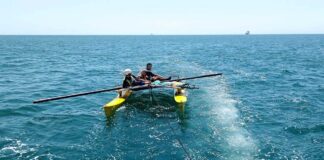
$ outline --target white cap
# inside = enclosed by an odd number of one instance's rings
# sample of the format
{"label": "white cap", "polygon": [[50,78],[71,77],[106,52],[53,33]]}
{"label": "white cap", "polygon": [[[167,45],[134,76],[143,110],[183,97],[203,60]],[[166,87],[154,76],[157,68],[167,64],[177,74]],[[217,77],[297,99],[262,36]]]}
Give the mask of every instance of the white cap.
{"label": "white cap", "polygon": [[131,69],[125,69],[123,72],[123,73],[125,76],[132,73]]}

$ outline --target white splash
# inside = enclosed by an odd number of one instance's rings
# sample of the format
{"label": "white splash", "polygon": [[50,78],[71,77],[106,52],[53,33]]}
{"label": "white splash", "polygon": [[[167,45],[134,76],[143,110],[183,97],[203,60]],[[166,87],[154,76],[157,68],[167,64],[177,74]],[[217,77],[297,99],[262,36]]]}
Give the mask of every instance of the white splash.
{"label": "white splash", "polygon": [[[240,120],[240,115],[239,111],[236,107],[239,101],[234,99],[230,94],[225,78],[227,74],[222,78],[217,78],[217,80],[205,80],[204,83],[207,88],[201,88],[205,93],[204,97],[208,100],[210,105],[207,109],[207,115],[212,121],[210,125],[212,129],[214,134],[213,136],[218,140],[222,139],[224,144],[223,147],[225,147],[228,153],[224,154],[224,158],[233,160],[236,159],[241,160],[245,160],[253,159],[258,149],[256,143],[248,131],[241,125],[245,124]],[[206,70],[197,64],[180,61],[178,61],[176,69],[177,68],[183,72],[187,72],[188,70],[188,75],[197,74],[204,74],[215,73],[214,71]]]}
{"label": "white splash", "polygon": [[236,107],[239,101],[233,99],[229,92],[224,78],[220,78],[217,85],[208,85],[213,87],[205,88],[206,95],[211,102],[212,106],[211,107],[211,115],[214,115],[214,119],[216,120],[214,125],[215,129],[220,130],[221,135],[216,135],[222,137],[225,141],[226,145],[225,145],[230,153],[226,158],[233,159],[254,159],[254,155],[256,154],[257,148],[253,139],[247,130],[242,126],[243,122],[240,119],[240,115],[239,111]]}
{"label": "white splash", "polygon": [[12,142],[11,143],[7,145],[0,149],[0,155],[18,155],[18,157],[23,157],[24,154],[31,152],[35,152],[37,150],[34,148],[32,148],[21,142],[21,140],[6,138],[3,140],[10,142]]}

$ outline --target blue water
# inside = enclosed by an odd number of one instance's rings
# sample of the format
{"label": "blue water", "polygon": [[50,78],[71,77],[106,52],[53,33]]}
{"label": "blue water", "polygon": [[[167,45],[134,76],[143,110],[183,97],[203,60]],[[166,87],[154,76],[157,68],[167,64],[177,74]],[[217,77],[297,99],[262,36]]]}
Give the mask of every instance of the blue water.
{"label": "blue water", "polygon": [[[0,159],[230,159],[324,159],[324,35],[253,35],[251,36],[0,36]],[[186,81],[199,86],[200,90],[188,90],[188,101],[183,114],[173,100],[172,91],[158,89],[153,91],[153,100],[148,92],[139,92],[132,95],[110,120],[106,119],[102,106],[117,95],[113,92],[103,93],[32,105],[33,100],[72,93],[113,87],[121,83],[122,77],[121,71],[126,68],[131,68],[136,74],[148,62],[153,63],[153,70],[162,75],[183,77],[222,72],[224,76]]]}

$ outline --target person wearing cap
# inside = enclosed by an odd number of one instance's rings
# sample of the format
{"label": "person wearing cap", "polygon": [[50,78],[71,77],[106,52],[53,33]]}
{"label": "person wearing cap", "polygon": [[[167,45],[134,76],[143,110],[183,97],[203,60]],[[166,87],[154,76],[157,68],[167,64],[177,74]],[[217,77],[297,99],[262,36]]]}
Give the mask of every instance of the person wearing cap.
{"label": "person wearing cap", "polygon": [[131,69],[125,69],[123,73],[125,77],[123,81],[123,88],[127,88],[133,86],[142,85],[146,84],[144,83],[146,82],[139,79],[133,75]]}
{"label": "person wearing cap", "polygon": [[139,79],[152,81],[152,82],[156,80],[171,80],[171,76],[167,78],[165,78],[159,75],[153,73],[152,70],[152,63],[147,63],[146,67],[147,68],[143,70],[139,73],[138,77]]}

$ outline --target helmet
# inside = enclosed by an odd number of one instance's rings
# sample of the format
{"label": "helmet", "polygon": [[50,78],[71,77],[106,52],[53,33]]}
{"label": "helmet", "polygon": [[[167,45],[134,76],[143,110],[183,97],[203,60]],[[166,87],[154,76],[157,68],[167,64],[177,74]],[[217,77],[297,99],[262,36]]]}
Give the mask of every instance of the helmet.
{"label": "helmet", "polygon": [[131,69],[125,69],[123,72],[123,73],[125,76],[132,73]]}

